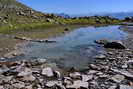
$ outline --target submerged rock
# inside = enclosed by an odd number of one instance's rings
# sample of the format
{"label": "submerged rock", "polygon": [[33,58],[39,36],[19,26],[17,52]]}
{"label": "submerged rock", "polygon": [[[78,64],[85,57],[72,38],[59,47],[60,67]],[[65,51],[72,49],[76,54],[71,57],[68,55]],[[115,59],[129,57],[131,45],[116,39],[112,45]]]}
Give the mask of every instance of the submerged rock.
{"label": "submerged rock", "polygon": [[107,41],[109,40],[103,39],[101,40],[95,40],[94,42],[98,44],[103,44],[103,45],[109,42]]}
{"label": "submerged rock", "polygon": [[106,59],[106,56],[102,54],[95,57],[97,59]]}

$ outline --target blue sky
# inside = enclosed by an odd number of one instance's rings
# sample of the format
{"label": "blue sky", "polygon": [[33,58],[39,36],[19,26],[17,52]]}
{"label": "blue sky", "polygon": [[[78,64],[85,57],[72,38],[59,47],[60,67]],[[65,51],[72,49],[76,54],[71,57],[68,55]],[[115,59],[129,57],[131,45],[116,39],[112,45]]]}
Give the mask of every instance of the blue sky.
{"label": "blue sky", "polygon": [[76,14],[83,14],[92,13],[107,12],[107,13],[110,12],[124,12],[133,11],[133,0],[17,0],[31,7],[36,10],[44,12],[53,13],[59,13]]}

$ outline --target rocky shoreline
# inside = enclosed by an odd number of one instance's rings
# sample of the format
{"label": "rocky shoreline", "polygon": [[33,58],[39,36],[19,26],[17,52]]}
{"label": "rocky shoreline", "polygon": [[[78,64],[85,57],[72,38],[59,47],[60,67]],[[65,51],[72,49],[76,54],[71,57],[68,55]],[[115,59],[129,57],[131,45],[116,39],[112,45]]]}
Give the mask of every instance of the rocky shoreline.
{"label": "rocky shoreline", "polygon": [[26,61],[6,62],[0,62],[0,89],[133,89],[133,54],[132,56],[133,51],[129,49],[121,50],[114,50],[112,49],[106,53],[103,57],[103,55],[99,55],[94,63],[88,64],[88,68],[84,70],[80,71],[79,71],[75,69],[71,69],[68,71],[63,70],[59,69],[55,64],[55,66],[46,63],[46,59],[40,59],[32,61]]}
{"label": "rocky shoreline", "polygon": [[[77,70],[73,68],[66,70],[59,68],[54,64],[50,64],[46,62],[47,59],[28,60],[10,62],[2,61],[0,63],[0,89],[133,89],[133,50],[132,43],[133,45],[132,39],[133,39],[131,35],[129,35],[128,39],[124,40],[123,42],[126,46],[128,48],[124,49],[105,49],[107,53],[101,54],[95,57],[97,59],[92,63],[88,64],[87,68],[81,71]],[[130,34],[132,34],[131,31]]]}

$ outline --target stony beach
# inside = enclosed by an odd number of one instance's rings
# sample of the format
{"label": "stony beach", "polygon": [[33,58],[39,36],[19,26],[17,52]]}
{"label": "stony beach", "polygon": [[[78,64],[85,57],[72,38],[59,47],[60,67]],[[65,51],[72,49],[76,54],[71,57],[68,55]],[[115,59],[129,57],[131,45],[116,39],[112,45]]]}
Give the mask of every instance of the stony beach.
{"label": "stony beach", "polygon": [[124,49],[119,49],[105,48],[106,52],[103,54],[98,55],[94,58],[97,59],[92,63],[88,64],[88,67],[83,70],[78,70],[74,68],[72,68],[65,70],[60,68],[55,64],[51,64],[46,62],[47,59],[40,59],[29,61],[26,60],[10,62],[2,61],[0,63],[0,89],[133,89],[133,50],[132,45],[133,43],[131,30],[130,33],[129,37],[125,40],[123,40],[123,42],[126,48]]}

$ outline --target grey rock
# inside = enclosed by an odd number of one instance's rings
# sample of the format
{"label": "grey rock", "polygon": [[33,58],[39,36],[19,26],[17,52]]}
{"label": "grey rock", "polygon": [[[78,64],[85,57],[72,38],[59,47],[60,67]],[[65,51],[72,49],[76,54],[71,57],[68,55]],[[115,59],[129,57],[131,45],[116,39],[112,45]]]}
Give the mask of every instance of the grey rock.
{"label": "grey rock", "polygon": [[60,77],[61,79],[61,73],[59,71],[55,71],[53,72],[55,77],[59,79]]}
{"label": "grey rock", "polygon": [[60,81],[50,81],[46,83],[45,86],[49,88],[56,87],[56,89],[66,89],[62,84],[62,82]]}
{"label": "grey rock", "polygon": [[12,84],[13,87],[19,89],[25,88],[25,83],[23,82],[18,82],[20,83],[16,83]]}
{"label": "grey rock", "polygon": [[24,81],[34,81],[36,78],[32,75],[29,75],[25,76],[22,78],[20,78]]}
{"label": "grey rock", "polygon": [[45,68],[42,70],[42,75],[44,75],[48,77],[53,77],[54,76],[53,69],[49,67]]}
{"label": "grey rock", "polygon": [[133,69],[133,60],[129,60],[127,63],[128,68]]}
{"label": "grey rock", "polygon": [[17,76],[19,77],[28,76],[26,75],[31,75],[32,74],[32,70],[28,68],[24,68],[24,70],[19,72]]}
{"label": "grey rock", "polygon": [[94,42],[98,44],[104,44],[108,43],[108,40],[104,39],[100,40],[95,40]]}
{"label": "grey rock", "polygon": [[82,81],[86,82],[93,79],[93,75],[82,75]]}
{"label": "grey rock", "polygon": [[105,59],[106,57],[106,56],[102,54],[95,57],[97,59]]}
{"label": "grey rock", "polygon": [[106,48],[110,48],[119,49],[126,49],[125,45],[121,42],[109,42],[103,46]]}
{"label": "grey rock", "polygon": [[0,89],[6,89],[2,86],[0,86]]}
{"label": "grey rock", "polygon": [[48,60],[46,59],[44,59],[38,58],[36,61],[40,63],[44,63]]}
{"label": "grey rock", "polygon": [[125,79],[126,78],[122,75],[117,74],[117,75],[114,76],[110,79],[113,81],[117,83],[119,83]]}
{"label": "grey rock", "polygon": [[78,81],[73,81],[75,82],[71,85],[66,86],[67,89],[80,89],[81,87],[85,89],[88,89],[89,85],[88,82],[80,81],[82,80],[76,80]]}
{"label": "grey rock", "polygon": [[120,85],[120,88],[118,89],[133,89],[133,86],[124,85]]}
{"label": "grey rock", "polygon": [[115,86],[110,86],[109,89],[116,89],[118,87],[114,85]]}
{"label": "grey rock", "polygon": [[66,85],[72,85],[73,84],[73,80],[69,77],[64,77],[63,79],[63,83]]}
{"label": "grey rock", "polygon": [[45,86],[49,87],[50,88],[60,83],[59,81],[50,81],[46,83]]}
{"label": "grey rock", "polygon": [[81,79],[81,74],[78,72],[73,72],[75,73],[70,73],[69,76],[74,79]]}
{"label": "grey rock", "polygon": [[99,72],[100,71],[93,70],[89,70],[87,74],[91,75],[89,74],[95,74]]}
{"label": "grey rock", "polygon": [[94,70],[98,70],[100,68],[98,66],[94,64],[90,64],[89,67]]}
{"label": "grey rock", "polygon": [[133,79],[133,74],[127,71],[114,69],[111,69],[112,71],[118,73],[127,77]]}

